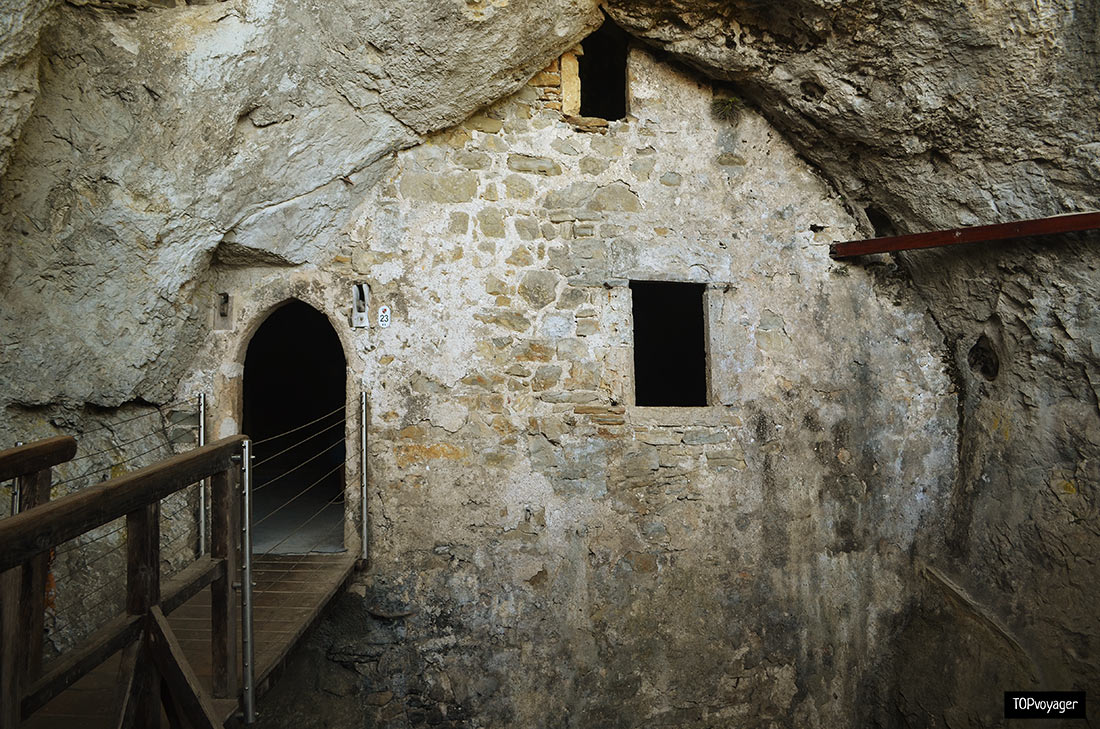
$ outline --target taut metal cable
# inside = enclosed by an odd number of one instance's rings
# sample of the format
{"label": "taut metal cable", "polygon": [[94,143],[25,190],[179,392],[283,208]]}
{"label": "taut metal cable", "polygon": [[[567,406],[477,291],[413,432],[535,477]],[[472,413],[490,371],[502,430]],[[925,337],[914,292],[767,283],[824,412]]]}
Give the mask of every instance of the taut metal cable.
{"label": "taut metal cable", "polygon": [[86,599],[114,585],[110,582],[103,582],[79,597],[81,612],[62,621],[54,614],[54,625],[52,629],[53,633],[60,633],[73,627],[84,620],[91,617],[95,610],[113,601],[121,602],[123,594],[116,590],[107,591],[104,597],[90,604],[86,604]]}
{"label": "taut metal cable", "polygon": [[344,439],[342,435],[341,438],[311,457],[288,470],[284,471],[258,486],[254,487],[253,492],[258,491],[268,486],[287,475],[299,469],[303,466],[315,460],[334,448],[339,445],[344,444]]}
{"label": "taut metal cable", "polygon": [[115,444],[108,448],[98,451],[89,453],[70,459],[67,463],[74,463],[94,456],[101,455],[140,441],[155,435],[159,435],[161,431],[153,431],[127,441]]}
{"label": "taut metal cable", "polygon": [[334,423],[301,440],[297,441],[293,444],[269,456],[258,462],[253,464],[253,468],[257,468],[307,442],[339,426],[346,424],[346,418],[342,418],[341,420]]}
{"label": "taut metal cable", "polygon": [[86,541],[78,542],[74,538],[69,546],[62,550],[55,550],[54,559],[71,552],[97,543],[98,542],[122,531],[125,527],[125,521],[122,521],[119,525],[106,532]]}
{"label": "taut metal cable", "polygon": [[253,528],[257,527],[270,517],[277,513],[304,494],[318,485],[345,466],[345,463],[340,463],[329,471],[316,480],[304,489],[300,491],[275,509],[267,514],[259,520],[253,523]]}
{"label": "taut metal cable", "polygon": [[166,446],[171,447],[171,442],[167,440],[149,449],[124,460],[102,467],[88,471],[78,476],[73,477],[54,483],[53,486],[55,487],[78,481],[128,463],[138,459]]}
{"label": "taut metal cable", "polygon": [[[285,569],[278,572],[276,576],[266,588],[260,592],[257,598],[270,591],[284,576],[293,572],[306,558],[312,554],[314,549],[329,539],[330,533],[323,532],[321,537],[302,553],[296,561]],[[303,528],[326,509],[342,500],[342,492],[327,503],[296,529],[262,554],[260,558],[267,557],[277,548]],[[342,519],[336,526],[342,531],[344,524]]]}
{"label": "taut metal cable", "polygon": [[282,437],[289,434],[300,430],[323,420],[344,409],[344,405],[341,406],[326,414],[304,424],[290,429],[276,435],[272,436],[253,442],[253,446],[260,445]]}
{"label": "taut metal cable", "polygon": [[153,411],[139,414],[110,423],[106,423],[81,432],[82,436],[102,430],[111,428],[156,414],[162,414],[162,408],[167,408],[187,402],[187,399],[181,399],[162,404],[151,404],[150,406],[156,409]]}
{"label": "taut metal cable", "polygon": [[[273,545],[259,556],[264,557],[269,556],[276,549],[304,528],[311,522],[319,516],[328,508],[343,500],[344,494],[341,492],[330,500],[292,531],[284,537],[280,541]],[[314,546],[324,541],[324,539],[316,542]]]}

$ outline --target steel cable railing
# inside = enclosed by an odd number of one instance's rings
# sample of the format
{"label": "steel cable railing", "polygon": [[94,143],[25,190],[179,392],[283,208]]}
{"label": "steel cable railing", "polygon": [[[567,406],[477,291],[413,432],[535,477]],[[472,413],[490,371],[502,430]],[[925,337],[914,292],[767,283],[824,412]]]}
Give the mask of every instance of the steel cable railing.
{"label": "steel cable railing", "polygon": [[304,424],[297,426],[291,428],[278,434],[254,441],[252,442],[253,447],[265,444],[277,439],[306,428],[331,416],[336,413],[341,412],[346,408],[343,404],[337,408],[319,417]]}
{"label": "steel cable railing", "polygon": [[339,426],[344,426],[346,423],[346,418],[341,418],[340,420],[326,427],[307,437],[297,441],[291,445],[253,464],[253,468],[258,468],[313,439]]}
{"label": "steel cable railing", "polygon": [[[339,532],[334,535],[332,530],[322,530],[319,537],[307,548],[302,551],[297,560],[288,567],[277,572],[275,578],[255,596],[254,600],[271,591],[283,576],[290,574],[322,545],[332,540],[336,536],[342,537],[343,533],[344,520],[340,519],[333,526]],[[341,492],[331,499],[296,528],[262,553],[254,558],[262,559],[276,553],[277,549],[302,531],[329,508],[343,501],[344,496]]]}
{"label": "steel cable railing", "polygon": [[164,415],[162,410],[186,403],[188,399],[184,398],[174,400],[168,403],[160,404],[151,404],[155,409],[154,411],[141,413],[112,422],[102,424],[93,428],[82,430],[81,437],[107,429],[115,428],[121,425],[129,423],[156,414]]}
{"label": "steel cable railing", "polygon": [[[114,601],[120,601],[118,569],[103,569],[121,557],[124,568],[126,542],[124,538],[126,519],[120,519],[113,523],[87,533],[52,551],[50,557],[50,606],[47,632],[55,648],[71,644],[98,627],[104,618],[116,611],[105,609]],[[173,455],[177,443],[167,429],[180,423],[173,423],[164,408],[187,402],[179,400],[155,410],[91,429],[87,433],[116,428],[124,423],[135,424],[148,417],[159,416],[159,422],[147,432],[133,435],[100,450],[80,455],[67,463],[111,455],[125,456],[106,464],[94,465],[81,473],[55,482],[52,487],[64,486],[91,479],[101,473],[106,478],[118,475],[118,470],[129,471],[154,453],[153,462]],[[194,498],[180,493],[179,504],[164,501],[170,510],[161,515],[162,550],[169,562],[191,560],[169,550],[178,549],[181,539],[194,537],[194,528],[169,529],[183,515],[194,508]],[[135,444],[153,437],[160,439],[155,445],[128,455],[124,452]],[[101,572],[111,576],[95,581]]]}
{"label": "steel cable railing", "polygon": [[339,439],[317,453],[289,469],[284,470],[277,475],[254,487],[253,491],[257,492],[280,480],[286,476],[295,472],[329,452],[333,450],[338,446],[344,445],[345,441],[342,434]]}

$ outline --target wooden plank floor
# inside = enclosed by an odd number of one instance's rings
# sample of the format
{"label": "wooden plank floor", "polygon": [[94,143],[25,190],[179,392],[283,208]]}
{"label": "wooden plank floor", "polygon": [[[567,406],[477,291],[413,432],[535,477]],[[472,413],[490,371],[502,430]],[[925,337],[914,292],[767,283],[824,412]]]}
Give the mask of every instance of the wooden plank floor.
{"label": "wooden plank floor", "polygon": [[[354,567],[357,557],[346,552],[337,554],[271,555],[256,559],[254,565],[254,627],[257,688],[262,686],[345,583]],[[115,655],[54,699],[22,725],[30,729],[70,729],[75,726],[85,729],[114,729],[112,713],[116,690],[119,654]],[[169,615],[168,620],[202,685],[209,691],[211,687],[210,624],[210,589],[206,588]],[[238,710],[238,700],[214,700],[215,711],[226,721]]]}

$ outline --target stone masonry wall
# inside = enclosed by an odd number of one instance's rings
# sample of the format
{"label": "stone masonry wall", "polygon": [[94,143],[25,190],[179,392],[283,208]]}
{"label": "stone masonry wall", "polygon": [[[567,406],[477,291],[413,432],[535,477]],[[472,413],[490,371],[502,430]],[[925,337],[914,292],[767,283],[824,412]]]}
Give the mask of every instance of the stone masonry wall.
{"label": "stone masonry wall", "polygon": [[[861,672],[908,603],[909,550],[924,522],[940,519],[954,468],[955,399],[939,357],[939,335],[904,285],[831,263],[826,244],[855,235],[855,225],[835,195],[757,115],[745,110],[732,122],[711,115],[712,89],[682,70],[636,49],[630,55],[630,117],[597,134],[579,131],[552,108],[555,65],[535,77],[530,87],[397,156],[392,172],[360,204],[324,279],[370,284],[372,319],[381,304],[393,309],[392,326],[350,331],[349,363],[370,395],[371,570],[316,634],[263,707],[266,725],[315,726],[367,717],[367,726],[699,726],[844,725],[860,700]],[[705,282],[712,404],[701,408],[647,408],[633,405],[631,279]],[[224,271],[217,285],[260,292],[286,274]]]}

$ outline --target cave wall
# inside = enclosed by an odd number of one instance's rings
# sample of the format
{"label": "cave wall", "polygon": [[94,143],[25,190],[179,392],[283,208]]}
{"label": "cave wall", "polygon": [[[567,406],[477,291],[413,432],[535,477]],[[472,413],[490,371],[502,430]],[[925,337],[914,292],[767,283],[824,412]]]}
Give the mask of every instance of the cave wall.
{"label": "cave wall", "polygon": [[[479,454],[476,484],[519,483],[525,496],[587,504],[611,537],[569,537],[509,494],[480,504],[485,534],[507,531],[531,554],[447,518],[439,543],[414,516],[379,520],[379,566],[303,652],[302,666],[324,667],[332,713],[374,711],[398,724],[447,704],[503,722],[525,720],[565,681],[582,712],[562,724],[613,715],[601,696],[643,696],[623,722],[650,716],[678,726],[743,712],[762,721],[930,726],[997,725],[1000,691],[1007,687],[1088,688],[1098,681],[1095,567],[1098,424],[1095,234],[829,265],[821,247],[831,240],[1095,209],[1100,161],[1095,104],[1100,6],[1084,1],[966,3],[610,1],[605,9],[637,38],[726,85],[746,110],[733,125],[711,117],[703,78],[646,65],[636,107],[651,127],[611,129],[623,151],[576,142],[535,85],[452,130],[478,108],[512,92],[600,22],[594,2],[387,4],[347,1],[312,12],[297,3],[232,2],[169,9],[106,3],[5,6],[0,196],[1,427],[7,441],[92,429],[119,416],[233,385],[232,351],[210,331],[214,293],[233,287],[245,293],[242,328],[288,290],[318,303],[337,321],[349,283],[371,277],[374,297],[441,334],[402,342],[417,358],[379,351],[371,335],[350,363],[386,409],[375,410],[380,481],[413,513],[435,513],[427,492],[461,500],[436,456],[453,433],[400,419],[434,418],[467,430],[455,453]],[[723,417],[656,422],[629,406],[627,277],[671,268],[708,288],[724,369],[753,364],[752,377],[716,381]],[[676,510],[698,550],[765,569],[720,573],[720,565],[686,560],[654,526],[609,506],[634,500],[598,492],[600,477]],[[451,372],[417,368],[441,347],[485,365],[487,383],[507,387],[499,401]],[[459,279],[447,289],[469,307],[450,312],[405,269],[415,263]],[[618,429],[594,455],[552,434],[573,407],[571,428]],[[521,338],[548,339],[547,331],[587,345],[531,351],[548,360],[503,364]],[[720,616],[742,643],[713,651],[686,617]],[[560,383],[600,382],[594,403],[546,402],[554,372]],[[518,574],[562,543],[572,545],[571,571]],[[548,621],[536,581],[577,577]],[[892,513],[880,499],[898,489],[923,504],[917,483],[935,498],[908,515]],[[527,271],[560,297],[541,308],[519,292]],[[688,600],[696,584],[650,586],[685,573],[714,588],[703,609]],[[405,600],[440,606],[403,622],[380,617]],[[686,666],[726,683],[660,685]],[[673,496],[660,479],[680,469],[700,491]],[[535,158],[559,176],[508,168],[516,154]],[[641,210],[590,210],[598,192]],[[903,457],[881,472],[889,447],[927,459],[922,468]],[[823,362],[840,369],[800,379],[789,373]],[[563,678],[540,667],[591,665],[593,670]],[[508,178],[529,179],[530,197],[512,197]],[[375,390],[389,366],[408,384]],[[488,609],[471,596],[482,592],[512,596]],[[855,608],[874,606],[869,625],[853,627]],[[521,629],[492,632],[510,610]],[[799,586],[827,584],[818,605]],[[718,498],[725,485],[758,501]],[[706,689],[730,700],[726,705],[697,699]],[[658,656],[633,674],[632,655]],[[234,415],[226,404],[218,425],[232,431]],[[841,383],[818,393],[805,378]],[[462,394],[444,407],[440,386]],[[115,444],[141,433],[112,429]],[[546,208],[550,191],[570,205]],[[579,153],[545,147],[551,137]],[[688,635],[687,650],[662,653]],[[118,445],[119,461],[139,451]]]}
{"label": "cave wall", "polygon": [[[900,270],[910,278],[942,330],[959,398],[959,469],[945,523],[927,532],[916,555],[932,567],[920,584],[920,606],[899,633],[881,686],[882,708],[868,716],[888,725],[906,722],[916,726],[994,725],[1002,720],[993,695],[1010,686],[1084,689],[1099,683],[1096,581],[1080,578],[1097,564],[1097,381],[1097,233],[898,255],[890,262],[869,259],[855,265]],[[839,187],[867,234],[885,235],[1094,210],[1100,206],[1100,120],[1095,113],[1100,5],[1072,0],[1024,6],[1014,2],[853,3],[841,5],[815,0],[778,4],[614,0],[608,9],[618,22],[662,49],[732,84]]]}

